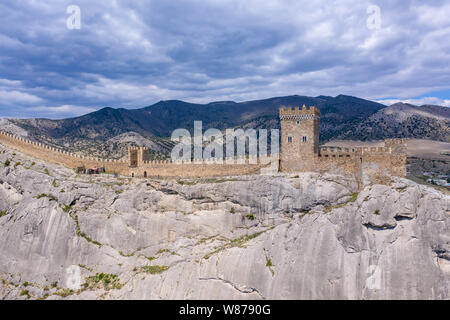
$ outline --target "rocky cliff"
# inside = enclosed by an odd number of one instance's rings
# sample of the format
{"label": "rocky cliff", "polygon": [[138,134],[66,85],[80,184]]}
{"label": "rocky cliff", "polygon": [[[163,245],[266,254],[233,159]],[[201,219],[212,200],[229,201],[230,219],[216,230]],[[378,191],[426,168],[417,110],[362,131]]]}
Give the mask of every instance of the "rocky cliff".
{"label": "rocky cliff", "polygon": [[225,179],[181,180],[131,179],[106,175],[94,176],[77,176],[73,171],[21,155],[0,146],[0,298],[7,299],[335,299],[450,299],[450,196],[434,189],[403,179],[394,178],[391,185],[369,185],[358,191],[355,181],[339,176],[314,174],[230,177]]}

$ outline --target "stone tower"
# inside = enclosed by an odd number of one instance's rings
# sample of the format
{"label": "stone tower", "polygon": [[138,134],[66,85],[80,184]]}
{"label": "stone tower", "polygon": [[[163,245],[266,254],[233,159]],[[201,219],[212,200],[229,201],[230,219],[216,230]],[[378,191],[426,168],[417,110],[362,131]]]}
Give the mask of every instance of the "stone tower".
{"label": "stone tower", "polygon": [[135,147],[132,146],[128,147],[128,156],[129,166],[132,167],[136,167],[141,166],[144,162],[145,161],[149,161],[150,157],[150,155],[148,147]]}
{"label": "stone tower", "polygon": [[315,164],[319,151],[319,132],[320,110],[313,106],[308,109],[305,105],[300,110],[299,107],[291,108],[280,108],[279,112],[281,127],[281,171],[287,172],[306,171],[315,171]]}

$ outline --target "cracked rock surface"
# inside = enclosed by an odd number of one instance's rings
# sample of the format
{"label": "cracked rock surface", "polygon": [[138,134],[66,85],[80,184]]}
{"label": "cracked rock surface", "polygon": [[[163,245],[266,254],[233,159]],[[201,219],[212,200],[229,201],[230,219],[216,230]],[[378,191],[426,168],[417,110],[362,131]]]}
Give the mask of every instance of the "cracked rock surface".
{"label": "cracked rock surface", "polygon": [[95,176],[77,175],[71,170],[20,154],[0,146],[0,298],[5,299],[450,299],[450,195],[406,179],[394,178],[390,185],[370,185],[359,191],[355,181],[340,176],[309,173],[296,175],[246,176],[211,179],[177,179],[168,180],[115,178],[108,174]]}

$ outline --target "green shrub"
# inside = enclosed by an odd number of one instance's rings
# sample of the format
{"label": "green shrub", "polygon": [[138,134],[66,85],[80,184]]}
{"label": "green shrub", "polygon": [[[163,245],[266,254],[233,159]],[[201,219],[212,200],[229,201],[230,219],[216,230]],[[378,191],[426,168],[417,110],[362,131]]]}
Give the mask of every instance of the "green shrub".
{"label": "green shrub", "polygon": [[70,211],[72,207],[69,205],[64,204],[62,207],[62,210],[65,212],[69,212]]}
{"label": "green shrub", "polygon": [[159,274],[168,270],[169,268],[168,266],[150,265],[152,266],[146,265],[148,266],[143,266],[139,269],[143,272],[149,273],[152,274]]}
{"label": "green shrub", "polygon": [[246,214],[246,218],[250,220],[254,220],[255,218],[256,217],[252,214],[248,214],[247,216]]}
{"label": "green shrub", "polygon": [[50,173],[48,169],[46,168],[45,167],[44,172],[45,174],[50,175]]}
{"label": "green shrub", "polygon": [[20,296],[24,296],[25,294],[29,299],[30,297],[30,295],[28,290],[22,290],[20,294]]}
{"label": "green shrub", "polygon": [[55,196],[48,194],[42,193],[44,194],[40,194],[35,197],[36,199],[40,199],[44,197],[48,197],[49,199],[49,201],[57,201],[57,198]]}
{"label": "green shrub", "polygon": [[93,288],[102,288],[105,290],[115,289],[119,289],[123,287],[123,283],[122,285],[119,280],[120,280],[118,276],[114,274],[98,273],[96,275],[86,278],[86,282],[83,285],[84,289]]}
{"label": "green shrub", "polygon": [[16,167],[22,164],[20,163],[22,162],[16,162],[14,165],[14,167]]}
{"label": "green shrub", "polygon": [[233,206],[230,210],[230,213],[234,214],[235,213],[235,209]]}
{"label": "green shrub", "polygon": [[350,195],[352,197],[346,202],[349,203],[354,202],[356,201],[359,194],[360,193],[354,193]]}
{"label": "green shrub", "polygon": [[8,159],[4,162],[4,166],[7,167],[10,165],[10,160]]}
{"label": "green shrub", "polygon": [[379,215],[380,213],[379,209],[376,209],[374,212],[375,215]]}
{"label": "green shrub", "polygon": [[7,214],[7,210],[2,210],[0,213],[0,217],[2,217],[6,215]]}

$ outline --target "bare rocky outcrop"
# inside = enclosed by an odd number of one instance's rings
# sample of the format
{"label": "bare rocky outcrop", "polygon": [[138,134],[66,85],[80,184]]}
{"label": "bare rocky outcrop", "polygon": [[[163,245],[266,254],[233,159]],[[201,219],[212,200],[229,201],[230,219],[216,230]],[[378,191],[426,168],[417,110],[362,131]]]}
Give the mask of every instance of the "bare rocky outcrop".
{"label": "bare rocky outcrop", "polygon": [[450,195],[405,179],[395,178],[389,186],[370,185],[358,191],[356,181],[335,175],[310,174],[266,176],[256,175],[224,178],[171,180],[115,178],[109,175],[91,176],[78,176],[71,170],[43,162],[0,147],[0,297],[4,299],[236,299],[449,299],[450,275]]}

